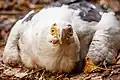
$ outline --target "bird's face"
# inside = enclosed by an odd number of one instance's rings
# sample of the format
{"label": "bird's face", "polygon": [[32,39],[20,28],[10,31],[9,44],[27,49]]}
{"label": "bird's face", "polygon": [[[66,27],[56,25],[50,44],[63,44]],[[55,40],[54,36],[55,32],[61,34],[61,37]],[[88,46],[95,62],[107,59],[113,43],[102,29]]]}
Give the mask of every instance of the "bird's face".
{"label": "bird's face", "polygon": [[54,23],[50,29],[50,35],[52,36],[50,41],[48,41],[54,45],[52,46],[57,46],[65,43],[69,43],[71,39],[73,36],[73,30],[71,25],[67,25],[60,27],[62,26],[58,26],[55,22],[55,25]]}

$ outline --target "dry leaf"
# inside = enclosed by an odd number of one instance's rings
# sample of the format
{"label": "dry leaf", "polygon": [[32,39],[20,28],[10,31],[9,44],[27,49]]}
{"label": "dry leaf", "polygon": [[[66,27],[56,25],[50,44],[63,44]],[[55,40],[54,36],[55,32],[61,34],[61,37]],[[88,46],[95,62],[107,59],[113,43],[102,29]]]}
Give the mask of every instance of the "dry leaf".
{"label": "dry leaf", "polygon": [[98,69],[99,70],[110,70],[112,69],[102,68],[94,64],[93,60],[91,58],[87,57],[85,62],[86,62],[84,69],[84,72],[87,73],[94,71]]}
{"label": "dry leaf", "polygon": [[93,62],[92,59],[88,58],[86,58],[86,61],[84,62],[86,62],[84,70],[85,73],[93,72],[92,71],[98,68]]}
{"label": "dry leaf", "polygon": [[17,68],[13,68],[15,69],[6,69],[3,73],[8,76],[11,76],[19,72],[21,70]]}
{"label": "dry leaf", "polygon": [[23,72],[19,73],[21,72],[16,73],[14,76],[20,78],[24,77],[25,76],[29,74],[25,72]]}

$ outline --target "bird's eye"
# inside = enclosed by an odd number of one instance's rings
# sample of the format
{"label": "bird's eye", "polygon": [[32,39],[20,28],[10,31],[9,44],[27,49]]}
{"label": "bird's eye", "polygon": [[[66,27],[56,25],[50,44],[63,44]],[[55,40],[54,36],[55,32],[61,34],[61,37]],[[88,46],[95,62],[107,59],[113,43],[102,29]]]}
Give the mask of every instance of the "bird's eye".
{"label": "bird's eye", "polygon": [[55,35],[57,30],[56,29],[55,27],[52,27],[50,32],[51,32],[52,35]]}
{"label": "bird's eye", "polygon": [[53,29],[51,30],[52,34],[55,30]]}
{"label": "bird's eye", "polygon": [[57,35],[57,25],[58,24],[54,23],[51,28],[50,33],[51,31],[51,35]]}

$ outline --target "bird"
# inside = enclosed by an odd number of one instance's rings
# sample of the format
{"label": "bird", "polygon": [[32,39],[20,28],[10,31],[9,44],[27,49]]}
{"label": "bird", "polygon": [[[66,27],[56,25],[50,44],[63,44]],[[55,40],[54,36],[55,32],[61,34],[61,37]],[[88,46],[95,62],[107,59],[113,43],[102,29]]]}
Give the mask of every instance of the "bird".
{"label": "bird", "polygon": [[[22,62],[26,67],[31,68],[38,68],[42,67],[46,69],[47,70],[55,72],[69,72],[73,70],[75,68],[76,64],[79,60],[80,42],[77,35],[72,26],[72,17],[76,15],[72,15],[77,11],[68,8],[66,7],[48,7],[50,8],[45,8],[34,14],[34,11],[29,12],[23,19],[17,21],[15,25],[14,25],[8,38],[7,43],[4,50],[3,57],[3,61],[4,63],[14,65],[20,62]],[[64,14],[61,13],[65,12],[64,13]]]}
{"label": "bird", "polygon": [[93,60],[94,64],[98,64],[101,62],[106,62],[109,64],[115,63],[115,57],[113,57],[117,55],[117,50],[119,47],[118,40],[119,42],[119,23],[114,14],[114,12],[104,13],[101,16],[100,21],[85,21],[80,14],[82,10],[78,8],[79,9],[70,8],[70,6],[68,5],[63,5],[60,7],[52,6],[46,7],[37,12],[33,10],[26,15],[23,19],[18,20],[12,28],[3,52],[3,62],[12,66],[14,66],[20,62],[22,62],[26,67],[31,69],[36,68],[34,69],[43,67],[47,70],[55,72],[70,72],[76,68],[76,66],[79,66],[80,70],[84,67],[84,62],[85,58],[90,58]]}

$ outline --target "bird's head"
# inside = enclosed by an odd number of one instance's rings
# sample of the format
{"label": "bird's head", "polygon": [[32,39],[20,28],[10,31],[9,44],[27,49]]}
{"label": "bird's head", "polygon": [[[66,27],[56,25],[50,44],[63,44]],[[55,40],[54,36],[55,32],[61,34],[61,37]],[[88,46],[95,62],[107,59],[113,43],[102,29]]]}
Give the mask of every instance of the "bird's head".
{"label": "bird's head", "polygon": [[64,44],[68,44],[72,43],[73,40],[74,42],[73,38],[74,40],[73,35],[73,29],[71,25],[69,24],[64,26],[60,26],[55,23],[50,27],[50,32],[51,38],[49,42],[53,44],[53,46],[56,46]]}

